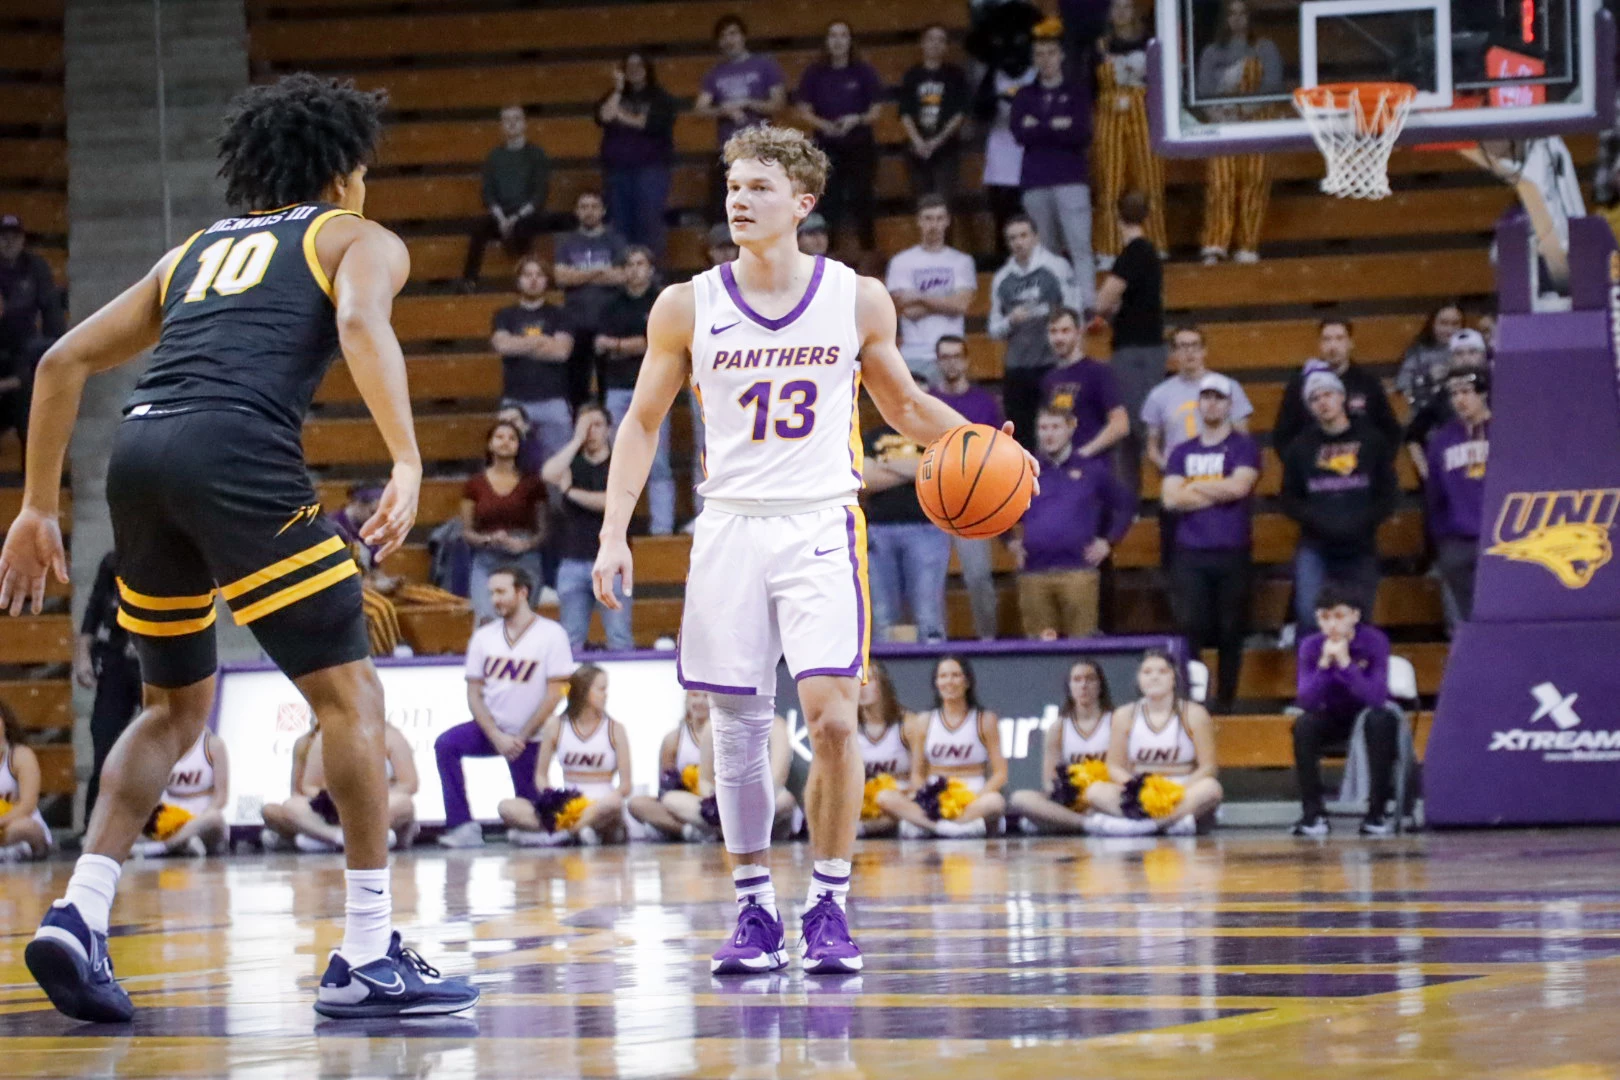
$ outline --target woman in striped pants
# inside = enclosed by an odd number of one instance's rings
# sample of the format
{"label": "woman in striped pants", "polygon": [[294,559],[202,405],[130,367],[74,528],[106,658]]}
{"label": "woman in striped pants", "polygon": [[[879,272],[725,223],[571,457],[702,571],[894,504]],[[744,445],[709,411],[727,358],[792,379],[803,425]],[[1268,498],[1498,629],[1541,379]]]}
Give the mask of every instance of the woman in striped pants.
{"label": "woman in striped pants", "polygon": [[1107,270],[1122,246],[1118,220],[1112,209],[1126,190],[1137,190],[1146,194],[1150,211],[1145,225],[1147,237],[1164,257],[1168,249],[1164,210],[1164,174],[1162,161],[1152,152],[1146,101],[1147,32],[1133,0],[1113,0],[1110,9],[1110,31],[1099,43],[1093,150],[1097,205],[1105,210],[1095,215],[1094,244],[1099,270]]}

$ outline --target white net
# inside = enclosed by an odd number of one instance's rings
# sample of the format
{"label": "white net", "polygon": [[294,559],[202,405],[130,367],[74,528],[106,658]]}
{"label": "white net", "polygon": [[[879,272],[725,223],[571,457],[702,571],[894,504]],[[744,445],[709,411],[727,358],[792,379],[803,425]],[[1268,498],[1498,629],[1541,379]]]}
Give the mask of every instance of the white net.
{"label": "white net", "polygon": [[1334,84],[1295,90],[1295,102],[1327,164],[1327,173],[1319,188],[1325,193],[1341,197],[1375,200],[1387,197],[1391,192],[1388,180],[1388,162],[1397,139],[1404,126],[1415,94],[1415,87],[1402,84]]}

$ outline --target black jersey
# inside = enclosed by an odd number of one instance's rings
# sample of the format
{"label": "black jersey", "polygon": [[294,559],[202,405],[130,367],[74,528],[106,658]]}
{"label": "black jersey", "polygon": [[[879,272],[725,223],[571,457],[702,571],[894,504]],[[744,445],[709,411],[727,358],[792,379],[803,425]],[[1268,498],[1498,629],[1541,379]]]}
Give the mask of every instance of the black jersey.
{"label": "black jersey", "polygon": [[298,431],[316,390],[339,347],[332,288],[316,256],[315,240],[319,227],[336,216],[353,213],[324,203],[309,203],[219,220],[187,241],[162,286],[162,331],[149,366],[126,403],[125,415],[178,412],[225,406],[250,411]]}

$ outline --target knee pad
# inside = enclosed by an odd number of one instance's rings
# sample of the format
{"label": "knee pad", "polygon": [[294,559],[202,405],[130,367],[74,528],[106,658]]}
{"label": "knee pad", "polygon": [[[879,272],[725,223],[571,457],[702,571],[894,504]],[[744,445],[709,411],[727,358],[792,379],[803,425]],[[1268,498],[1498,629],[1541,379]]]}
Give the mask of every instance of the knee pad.
{"label": "knee pad", "polygon": [[712,695],[713,766],[716,785],[738,787],[770,777],[769,738],[774,715],[774,697],[763,695],[717,695]]}

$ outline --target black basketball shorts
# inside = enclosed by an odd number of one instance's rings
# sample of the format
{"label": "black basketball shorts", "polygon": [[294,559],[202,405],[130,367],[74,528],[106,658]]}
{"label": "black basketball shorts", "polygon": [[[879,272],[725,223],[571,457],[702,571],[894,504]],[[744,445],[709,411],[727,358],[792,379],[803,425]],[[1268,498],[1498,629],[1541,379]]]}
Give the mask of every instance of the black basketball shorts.
{"label": "black basketball shorts", "polygon": [[225,601],[238,625],[249,625],[262,648],[290,679],[370,656],[358,568],[333,523],[323,513],[305,466],[298,434],[249,411],[228,408],[166,413],[155,407],[120,422],[109,463],[107,493],[119,570],[119,624],[135,635],[144,683],[169,688],[188,685],[214,674],[217,664],[213,627],[216,594]]}

